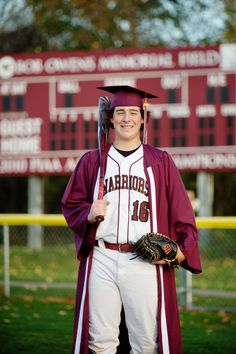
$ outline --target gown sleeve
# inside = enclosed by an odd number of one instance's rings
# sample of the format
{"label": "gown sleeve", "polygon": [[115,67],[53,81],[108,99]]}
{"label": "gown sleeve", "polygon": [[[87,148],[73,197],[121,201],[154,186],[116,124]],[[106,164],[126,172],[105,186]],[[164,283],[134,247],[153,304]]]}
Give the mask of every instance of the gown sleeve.
{"label": "gown sleeve", "polygon": [[95,179],[97,175],[96,166],[90,158],[90,153],[86,153],[79,161],[73,173],[70,178],[61,201],[62,212],[70,229],[74,231],[75,243],[78,257],[81,252],[85,249],[84,245],[89,244],[89,237],[92,237],[95,225],[88,223],[87,219],[93,200],[93,194]]}
{"label": "gown sleeve", "polygon": [[182,267],[194,273],[198,273],[202,272],[199,252],[198,239],[198,232],[195,221],[195,216],[188,196],[180,174],[171,157],[169,154],[165,153],[165,164],[167,184],[167,190],[166,190],[168,201],[169,228],[171,236],[178,244],[186,259],[181,264]]}

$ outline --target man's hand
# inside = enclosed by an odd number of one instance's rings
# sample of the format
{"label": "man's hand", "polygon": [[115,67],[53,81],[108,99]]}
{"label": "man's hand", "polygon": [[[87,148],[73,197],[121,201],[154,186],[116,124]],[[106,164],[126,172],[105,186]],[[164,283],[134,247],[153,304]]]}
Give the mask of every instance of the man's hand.
{"label": "man's hand", "polygon": [[[183,261],[185,260],[185,256],[184,255],[178,246],[176,258],[177,258],[179,264]],[[164,265],[168,265],[168,262],[164,259],[160,260],[156,260],[158,261],[153,260],[152,263],[155,264]]]}
{"label": "man's hand", "polygon": [[96,200],[92,203],[91,208],[87,219],[89,223],[93,223],[98,220],[96,219],[98,216],[102,216],[105,217],[106,211],[107,206],[110,204],[110,201],[104,200]]}

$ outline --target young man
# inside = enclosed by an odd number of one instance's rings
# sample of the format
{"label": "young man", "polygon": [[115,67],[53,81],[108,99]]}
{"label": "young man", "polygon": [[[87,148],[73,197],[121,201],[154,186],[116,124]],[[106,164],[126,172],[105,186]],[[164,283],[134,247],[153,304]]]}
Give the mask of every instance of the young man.
{"label": "young man", "polygon": [[[125,323],[128,331],[129,343],[132,354],[181,354],[182,350],[175,282],[174,269],[163,260],[150,263],[139,258],[133,258],[132,245],[145,233],[152,231],[168,235],[178,243],[177,261],[181,266],[194,273],[201,272],[197,233],[193,211],[179,173],[168,153],[141,142],[140,133],[145,123],[143,112],[143,98],[156,97],[147,93],[128,86],[103,87],[103,89],[114,94],[111,102],[112,114],[111,121],[115,135],[114,140],[107,153],[104,186],[104,195],[102,200],[98,200],[99,155],[97,150],[86,153],[79,162],[69,182],[62,200],[62,209],[69,226],[74,232],[77,252],[80,263],[75,314],[75,324],[73,354],[97,353],[110,354],[116,353],[119,345],[119,328],[122,308],[125,315]],[[97,216],[105,216],[102,222],[97,222]],[[124,354],[129,352],[128,347],[122,350]]]}

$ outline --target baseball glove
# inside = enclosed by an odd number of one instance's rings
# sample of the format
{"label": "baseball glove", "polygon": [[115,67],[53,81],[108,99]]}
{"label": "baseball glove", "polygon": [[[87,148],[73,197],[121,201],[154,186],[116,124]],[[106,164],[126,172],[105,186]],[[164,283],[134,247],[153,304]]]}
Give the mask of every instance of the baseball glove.
{"label": "baseball glove", "polygon": [[176,242],[171,239],[163,234],[151,232],[143,235],[133,246],[133,251],[136,255],[136,257],[140,257],[151,262],[155,260],[165,260],[170,267],[178,267],[179,263],[178,264],[177,253],[178,247]]}

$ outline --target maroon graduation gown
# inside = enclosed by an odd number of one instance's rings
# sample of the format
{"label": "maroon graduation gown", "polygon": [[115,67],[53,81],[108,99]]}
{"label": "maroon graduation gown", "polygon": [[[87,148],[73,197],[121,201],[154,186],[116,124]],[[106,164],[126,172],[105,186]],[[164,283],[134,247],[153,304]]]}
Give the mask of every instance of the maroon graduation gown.
{"label": "maroon graduation gown", "polygon": [[[186,191],[179,173],[170,155],[166,152],[148,145],[144,145],[144,167],[149,187],[149,195],[151,226],[152,230],[168,235],[176,241],[187,259],[180,265],[193,273],[201,273],[201,268],[198,244],[198,235],[195,223],[195,217]],[[87,218],[93,199],[94,190],[99,168],[99,160],[98,149],[87,153],[80,159],[69,181],[62,199],[62,211],[69,226],[74,232],[76,251],[80,264],[78,278],[75,313],[74,334],[73,354],[88,354],[88,304],[89,300],[88,291],[88,282],[91,265],[96,232],[98,223],[88,224]],[[182,354],[182,348],[176,290],[174,270],[166,266],[156,266],[158,281],[158,328],[157,339],[159,343],[159,354]]]}

